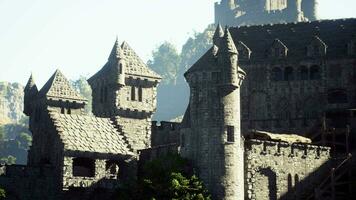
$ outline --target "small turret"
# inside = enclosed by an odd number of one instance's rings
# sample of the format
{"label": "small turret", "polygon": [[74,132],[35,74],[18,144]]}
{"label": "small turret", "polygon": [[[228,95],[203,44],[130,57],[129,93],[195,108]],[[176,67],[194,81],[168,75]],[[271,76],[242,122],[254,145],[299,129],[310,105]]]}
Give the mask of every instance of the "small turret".
{"label": "small turret", "polygon": [[38,90],[36,85],[34,81],[34,80],[32,73],[28,81],[24,90],[24,114],[27,114],[25,115],[30,116],[33,110],[32,104],[36,97],[38,93]]}
{"label": "small turret", "polygon": [[122,86],[126,85],[125,84],[125,65],[123,57],[124,57],[123,52],[120,45],[119,44],[118,38],[117,37],[113,47],[113,48],[108,59],[108,63],[109,63],[117,68],[115,71],[115,72],[117,75],[117,83]]}
{"label": "small turret", "polygon": [[221,67],[222,66],[223,67],[222,72],[222,85],[226,86],[235,87],[233,88],[239,87],[238,70],[238,52],[231,35],[228,28],[227,29],[226,27],[224,36],[219,47],[218,58]]}
{"label": "small turret", "polygon": [[214,34],[213,37],[213,44],[217,46],[221,45],[220,44],[221,39],[224,37],[224,31],[220,24],[218,24]]}

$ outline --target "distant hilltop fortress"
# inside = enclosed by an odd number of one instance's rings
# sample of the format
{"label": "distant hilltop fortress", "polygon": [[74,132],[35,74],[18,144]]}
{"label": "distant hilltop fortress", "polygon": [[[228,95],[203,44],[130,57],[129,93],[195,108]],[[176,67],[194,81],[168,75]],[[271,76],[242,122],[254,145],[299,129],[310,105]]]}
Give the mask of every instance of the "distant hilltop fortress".
{"label": "distant hilltop fortress", "polygon": [[215,23],[218,24],[232,26],[257,25],[275,23],[304,22],[302,21],[313,21],[317,19],[317,0],[221,0],[221,3],[215,2]]}

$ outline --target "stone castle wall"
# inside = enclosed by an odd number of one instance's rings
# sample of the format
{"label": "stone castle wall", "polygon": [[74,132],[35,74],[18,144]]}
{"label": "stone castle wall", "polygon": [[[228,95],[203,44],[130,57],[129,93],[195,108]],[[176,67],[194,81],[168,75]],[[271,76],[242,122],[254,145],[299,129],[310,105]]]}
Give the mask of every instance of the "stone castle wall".
{"label": "stone castle wall", "polygon": [[268,199],[305,199],[308,195],[312,194],[314,188],[324,180],[330,169],[329,161],[330,157],[330,148],[326,147],[315,146],[307,144],[290,144],[282,142],[266,141],[252,139],[245,141],[245,185],[246,199],[253,199],[257,200]]}
{"label": "stone castle wall", "polygon": [[170,144],[179,144],[180,142],[179,132],[180,130],[180,123],[172,122],[166,122],[164,121],[160,122],[160,126],[159,124],[158,126],[156,121],[152,121],[152,134],[151,139],[152,147],[160,146]]}

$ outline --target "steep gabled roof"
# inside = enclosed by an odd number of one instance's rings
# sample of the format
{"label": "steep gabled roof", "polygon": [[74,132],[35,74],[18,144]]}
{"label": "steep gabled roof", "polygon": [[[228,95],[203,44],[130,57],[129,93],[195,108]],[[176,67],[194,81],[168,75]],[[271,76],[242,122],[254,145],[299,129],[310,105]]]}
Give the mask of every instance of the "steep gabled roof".
{"label": "steep gabled roof", "polygon": [[88,80],[89,82],[100,77],[109,77],[116,81],[115,73],[119,73],[117,69],[118,67],[116,61],[123,60],[125,64],[125,68],[124,73],[128,75],[140,76],[160,80],[161,76],[149,68],[139,57],[133,49],[129,46],[127,42],[124,41],[120,46],[116,40],[111,52],[107,63],[95,74]]}
{"label": "steep gabled roof", "polygon": [[114,126],[109,118],[100,118],[92,116],[80,115],[68,115],[62,114],[55,112],[51,112],[50,116],[55,126],[56,130],[60,137],[64,145],[64,150],[68,152],[84,152],[89,153],[110,154],[133,155],[133,152],[130,151],[127,145],[122,137]]}
{"label": "steep gabled roof", "polygon": [[[184,75],[185,75],[192,72],[199,71],[207,71],[217,69],[216,60],[215,56],[214,56],[216,49],[215,51],[214,47],[216,48],[218,47],[214,46],[207,51],[195,64],[186,71]],[[217,51],[219,51],[218,49]]]}
{"label": "steep gabled roof", "polygon": [[24,89],[24,91],[29,93],[34,94],[38,92],[38,89],[36,85],[32,74],[31,75]]}
{"label": "steep gabled roof", "polygon": [[67,101],[65,100],[80,102],[86,102],[87,100],[78,93],[71,85],[65,76],[58,70],[56,70],[56,71],[52,76],[42,88],[39,93],[40,97],[44,97],[48,99],[61,100]]}
{"label": "steep gabled roof", "polygon": [[128,74],[142,76],[146,76],[151,78],[160,79],[162,77],[148,67],[139,57],[134,50],[130,47],[128,43],[124,41],[121,46],[121,49],[122,53],[127,65],[126,66],[126,73]]}

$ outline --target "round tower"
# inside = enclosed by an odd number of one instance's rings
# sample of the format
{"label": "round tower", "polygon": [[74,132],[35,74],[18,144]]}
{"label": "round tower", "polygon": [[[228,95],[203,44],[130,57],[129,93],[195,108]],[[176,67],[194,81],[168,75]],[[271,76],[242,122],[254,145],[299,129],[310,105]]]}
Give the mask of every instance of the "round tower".
{"label": "round tower", "polygon": [[209,50],[201,59],[186,72],[185,76],[190,87],[191,92],[189,105],[183,120],[181,132],[181,151],[183,156],[191,160],[198,171],[198,175],[203,181],[211,193],[214,199],[235,200],[244,200],[244,164],[243,154],[244,148],[241,136],[240,127],[240,86],[246,74],[238,67],[238,52],[228,29],[221,36],[221,27],[218,27],[214,38],[214,47]]}

